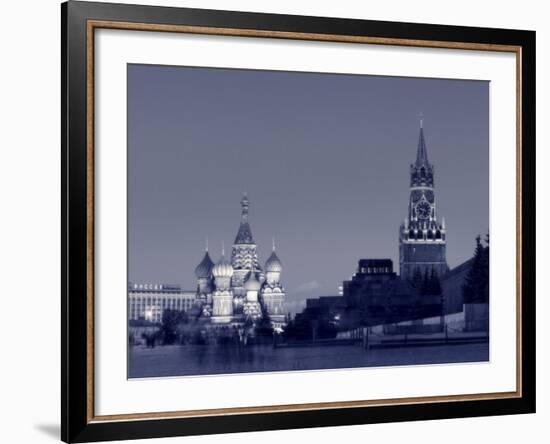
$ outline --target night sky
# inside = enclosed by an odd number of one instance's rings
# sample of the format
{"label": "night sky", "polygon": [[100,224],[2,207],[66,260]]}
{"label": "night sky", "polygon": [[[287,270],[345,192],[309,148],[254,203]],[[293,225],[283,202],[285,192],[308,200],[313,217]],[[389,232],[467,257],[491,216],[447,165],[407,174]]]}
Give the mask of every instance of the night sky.
{"label": "night sky", "polygon": [[472,256],[476,234],[486,234],[489,224],[489,82],[452,80],[140,65],[128,65],[128,202],[129,280],[136,283],[174,283],[193,290],[196,285],[194,270],[204,253],[205,237],[209,238],[211,257],[218,260],[223,240],[229,252],[239,226],[241,193],[247,191],[250,202],[250,221],[262,265],[270,254],[272,237],[276,238],[277,252],[284,265],[282,276],[291,312],[307,297],[338,294],[338,286],[353,274],[359,258],[391,258],[398,272],[398,227],[407,214],[409,191],[409,167],[416,157],[420,111],[424,114],[424,129],[429,159],[435,166],[435,190],[439,217],[444,216],[447,227],[447,259],[451,268]]}

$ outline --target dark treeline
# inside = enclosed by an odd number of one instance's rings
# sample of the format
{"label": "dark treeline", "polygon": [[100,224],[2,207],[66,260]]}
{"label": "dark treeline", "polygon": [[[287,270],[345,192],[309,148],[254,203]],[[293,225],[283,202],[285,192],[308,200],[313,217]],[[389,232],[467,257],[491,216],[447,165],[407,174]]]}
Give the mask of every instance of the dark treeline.
{"label": "dark treeline", "polygon": [[489,299],[489,236],[488,234],[483,242],[480,236],[476,237],[476,246],[474,254],[472,266],[469,271],[462,289],[464,303],[488,303]]}

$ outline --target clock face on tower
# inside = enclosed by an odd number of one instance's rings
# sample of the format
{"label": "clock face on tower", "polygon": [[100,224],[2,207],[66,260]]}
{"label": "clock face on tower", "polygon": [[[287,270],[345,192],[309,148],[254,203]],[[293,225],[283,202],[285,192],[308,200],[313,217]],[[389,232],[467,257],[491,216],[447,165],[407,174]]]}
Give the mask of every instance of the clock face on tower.
{"label": "clock face on tower", "polygon": [[430,217],[431,211],[431,206],[428,202],[424,201],[422,201],[416,205],[416,213],[418,218],[421,219],[427,219]]}

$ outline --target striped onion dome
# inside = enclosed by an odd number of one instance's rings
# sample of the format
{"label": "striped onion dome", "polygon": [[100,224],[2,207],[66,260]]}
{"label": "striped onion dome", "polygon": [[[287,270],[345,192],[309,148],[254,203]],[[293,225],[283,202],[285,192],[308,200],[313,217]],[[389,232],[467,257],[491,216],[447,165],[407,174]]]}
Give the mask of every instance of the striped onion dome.
{"label": "striped onion dome", "polygon": [[210,277],[214,263],[211,259],[209,255],[208,251],[206,251],[204,256],[200,263],[199,263],[195,269],[195,274],[197,278],[206,278]]}
{"label": "striped onion dome", "polygon": [[231,278],[233,275],[234,270],[230,262],[224,257],[223,253],[218,263],[213,266],[212,271],[212,275],[216,278],[224,278],[222,277]]}
{"label": "striped onion dome", "polygon": [[282,264],[274,250],[266,262],[265,267],[266,272],[281,272],[282,270]]}

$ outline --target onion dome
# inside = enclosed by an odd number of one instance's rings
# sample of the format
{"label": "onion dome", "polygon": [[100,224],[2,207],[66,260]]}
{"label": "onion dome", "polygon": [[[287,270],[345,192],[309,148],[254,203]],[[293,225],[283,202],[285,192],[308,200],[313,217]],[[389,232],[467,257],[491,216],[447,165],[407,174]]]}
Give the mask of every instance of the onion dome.
{"label": "onion dome", "polygon": [[251,271],[248,279],[244,285],[244,289],[247,291],[259,291],[261,287],[261,283],[257,280],[256,275],[254,271]]}
{"label": "onion dome", "polygon": [[197,266],[195,270],[195,274],[197,278],[206,278],[210,277],[214,263],[211,259],[208,252],[207,250],[202,260]]}
{"label": "onion dome", "polygon": [[216,278],[232,278],[234,270],[230,262],[226,259],[224,255],[222,256],[216,265],[213,266],[212,271],[212,275]]}
{"label": "onion dome", "polygon": [[265,267],[266,272],[281,272],[282,270],[282,264],[280,260],[276,254],[274,250],[266,262]]}

